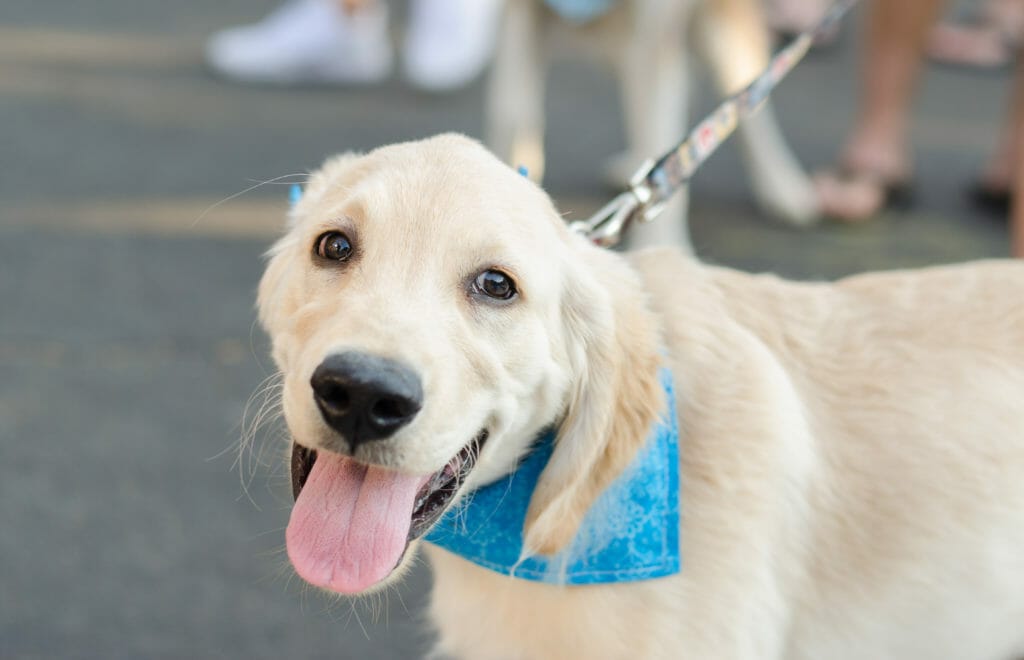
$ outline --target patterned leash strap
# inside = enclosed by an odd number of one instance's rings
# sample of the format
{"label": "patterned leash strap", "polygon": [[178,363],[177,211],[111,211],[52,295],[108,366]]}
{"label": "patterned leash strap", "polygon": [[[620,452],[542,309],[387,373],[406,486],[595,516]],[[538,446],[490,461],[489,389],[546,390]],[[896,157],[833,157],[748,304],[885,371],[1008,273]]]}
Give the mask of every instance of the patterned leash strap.
{"label": "patterned leash strap", "polygon": [[826,35],[859,0],[837,0],[817,25],[800,34],[772,58],[767,69],[744,89],[728,98],[690,132],[682,143],[656,160],[647,160],[634,175],[628,189],[588,219],[571,223],[570,228],[585,235],[599,245],[610,246],[617,244],[627,226],[633,221],[648,222],[656,217],[673,194],[685,185],[699,168],[736,129],[742,120],[756,112],[769,96],[772,90],[806,54],[816,40]]}

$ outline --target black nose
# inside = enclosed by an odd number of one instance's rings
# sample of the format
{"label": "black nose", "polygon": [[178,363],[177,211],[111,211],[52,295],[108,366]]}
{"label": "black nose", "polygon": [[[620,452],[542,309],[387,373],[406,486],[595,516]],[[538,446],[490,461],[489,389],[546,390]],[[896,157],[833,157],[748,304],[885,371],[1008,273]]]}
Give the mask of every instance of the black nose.
{"label": "black nose", "polygon": [[346,352],[341,354],[329,356],[317,367],[311,379],[315,401],[325,421],[348,441],[353,450],[363,442],[387,437],[412,420],[422,406],[422,388],[418,376],[410,369],[392,360],[360,352]]}

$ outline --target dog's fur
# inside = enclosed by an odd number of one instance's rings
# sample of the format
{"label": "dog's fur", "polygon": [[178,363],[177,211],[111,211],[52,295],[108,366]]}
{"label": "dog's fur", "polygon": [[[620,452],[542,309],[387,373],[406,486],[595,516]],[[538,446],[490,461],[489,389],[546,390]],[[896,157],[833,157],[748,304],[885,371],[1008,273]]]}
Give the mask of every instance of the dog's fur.
{"label": "dog's fur", "polygon": [[[349,452],[313,405],[308,378],[318,363],[334,351],[357,349],[399,359],[415,368],[424,381],[425,405],[417,418],[393,437],[360,445],[355,458],[404,471],[429,473],[444,465],[482,426],[492,432],[465,491],[510,471],[541,428],[558,425],[555,452],[534,494],[526,529],[527,546],[544,554],[563,547],[595,496],[629,463],[663,404],[656,371],[665,364],[674,374],[681,427],[682,572],[674,577],[601,586],[560,587],[509,579],[426,544],[436,576],[431,611],[443,653],[474,659],[604,658],[1008,660],[1024,652],[1024,263],[1005,261],[858,276],[833,283],[800,284],[703,265],[670,248],[623,256],[596,247],[568,231],[545,194],[468,139],[445,136],[330,160],[312,179],[284,237],[275,247],[259,292],[260,313],[284,377],[284,413],[296,442],[321,450]],[[496,265],[516,278],[521,296],[505,306],[475,299],[466,289],[475,274]],[[311,249],[319,234],[341,226],[354,238],[357,258],[339,269],[315,264]]]}
{"label": "dog's fur", "polygon": [[[546,69],[554,52],[569,49],[612,64],[620,81],[629,151],[614,160],[610,177],[622,182],[647,158],[657,157],[677,144],[686,135],[692,61],[703,59],[723,95],[738,91],[768,67],[770,34],[761,15],[759,0],[618,0],[608,14],[582,26],[572,25],[547,9],[543,0],[509,0],[501,32],[488,95],[488,144],[498,156],[513,166],[524,165],[538,181],[543,171],[544,95]],[[755,196],[767,213],[801,226],[817,218],[816,198],[810,182],[785,143],[769,103],[740,127],[739,139]],[[686,225],[686,191],[680,193],[665,212],[665,221],[639,226],[629,237],[634,246],[675,244],[688,249],[689,241]]]}

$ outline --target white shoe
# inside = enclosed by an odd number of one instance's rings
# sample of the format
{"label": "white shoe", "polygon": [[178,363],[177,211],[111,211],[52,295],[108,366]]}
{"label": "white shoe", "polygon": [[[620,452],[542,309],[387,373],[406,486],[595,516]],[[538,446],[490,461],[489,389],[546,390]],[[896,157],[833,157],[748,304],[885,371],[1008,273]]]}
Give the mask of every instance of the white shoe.
{"label": "white shoe", "polygon": [[223,77],[248,82],[279,83],[369,83],[378,82],[388,77],[392,67],[392,53],[389,39],[387,9],[384,2],[371,3],[368,7],[347,15],[334,0],[290,0],[256,24],[226,29],[214,34],[207,42],[206,55],[209,66]]}
{"label": "white shoe", "polygon": [[404,71],[409,82],[424,91],[441,92],[456,89],[469,83],[480,74],[489,62],[493,54],[498,26],[504,0],[411,0],[404,48]]}

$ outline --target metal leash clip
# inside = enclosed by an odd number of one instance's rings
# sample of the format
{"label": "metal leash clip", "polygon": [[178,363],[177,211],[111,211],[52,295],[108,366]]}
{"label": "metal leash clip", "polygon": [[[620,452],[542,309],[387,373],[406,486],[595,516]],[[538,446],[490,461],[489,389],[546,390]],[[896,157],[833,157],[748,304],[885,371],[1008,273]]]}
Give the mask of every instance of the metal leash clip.
{"label": "metal leash clip", "polygon": [[603,247],[610,247],[619,243],[627,226],[634,221],[649,222],[661,212],[665,205],[665,200],[654,201],[655,194],[648,182],[648,177],[656,163],[653,159],[647,159],[631,177],[628,189],[616,197],[586,220],[581,220],[570,223],[569,228],[583,235],[596,244]]}
{"label": "metal leash clip", "polygon": [[647,160],[633,176],[627,191],[619,195],[588,219],[570,223],[569,227],[603,247],[614,246],[632,221],[648,222],[658,215],[672,195],[685,186],[697,170],[736,129],[742,120],[756,112],[767,99],[772,90],[806,54],[815,39],[830,30],[859,0],[835,0],[834,4],[817,24],[799,35],[772,57],[767,68],[744,88],[723,101],[716,110],[699,122],[680,144],[656,160]]}

